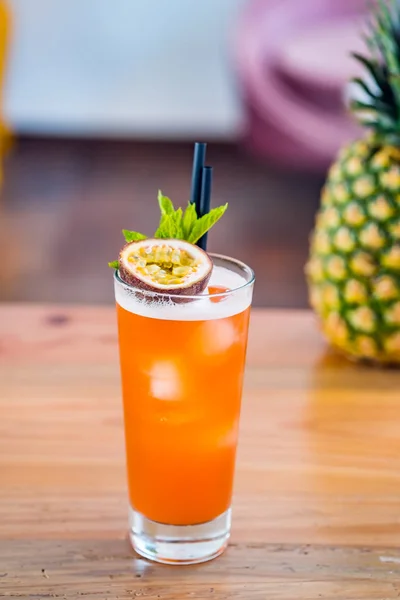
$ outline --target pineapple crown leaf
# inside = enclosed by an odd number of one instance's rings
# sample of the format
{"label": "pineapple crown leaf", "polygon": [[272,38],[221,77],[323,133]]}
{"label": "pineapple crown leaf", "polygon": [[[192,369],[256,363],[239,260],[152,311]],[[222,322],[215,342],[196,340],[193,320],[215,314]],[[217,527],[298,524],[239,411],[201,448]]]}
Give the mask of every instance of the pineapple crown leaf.
{"label": "pineapple crown leaf", "polygon": [[367,30],[364,36],[366,46],[369,51],[368,57],[354,52],[353,57],[363,66],[366,72],[365,78],[356,78],[352,80],[354,84],[362,94],[362,98],[351,101],[351,108],[362,123],[386,138],[389,133],[392,138],[398,138],[400,143],[400,0],[378,0],[377,7],[373,10],[367,25]]}
{"label": "pineapple crown leaf", "polygon": [[353,82],[362,88],[366,95],[366,97],[368,97],[372,98],[376,101],[380,101],[380,97],[378,93],[374,92],[362,78],[355,78],[354,77]]}

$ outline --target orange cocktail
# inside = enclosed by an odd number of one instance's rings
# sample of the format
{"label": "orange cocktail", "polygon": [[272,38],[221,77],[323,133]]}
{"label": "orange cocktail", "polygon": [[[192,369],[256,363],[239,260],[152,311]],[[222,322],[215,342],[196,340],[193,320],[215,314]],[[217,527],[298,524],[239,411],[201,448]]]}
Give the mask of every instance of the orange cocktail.
{"label": "orange cocktail", "polygon": [[[203,524],[218,523],[216,546],[207,547],[207,559],[222,549],[229,534],[230,511],[251,298],[253,283],[252,272],[239,262],[214,256],[214,269],[211,285],[235,288],[219,295],[194,297],[187,302],[175,301],[136,291],[116,277],[116,290],[127,460],[128,482],[134,545],[138,545],[137,537],[144,534],[149,545],[149,522],[182,532],[194,531],[195,542],[199,543],[199,532]],[[153,551],[157,551],[157,542],[153,542]],[[166,561],[175,557],[164,556]]]}

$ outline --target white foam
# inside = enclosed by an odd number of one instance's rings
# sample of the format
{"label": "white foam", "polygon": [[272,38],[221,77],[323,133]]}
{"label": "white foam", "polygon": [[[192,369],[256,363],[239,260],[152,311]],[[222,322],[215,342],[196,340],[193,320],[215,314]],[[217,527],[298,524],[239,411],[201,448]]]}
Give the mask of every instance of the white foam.
{"label": "white foam", "polygon": [[155,319],[184,321],[199,321],[226,318],[242,312],[250,306],[252,297],[252,285],[246,286],[246,279],[239,274],[223,267],[214,266],[209,285],[214,286],[221,286],[235,291],[227,294],[225,298],[219,302],[213,302],[206,296],[198,296],[195,300],[183,303],[177,303],[166,297],[165,302],[152,302],[150,298],[142,299],[128,286],[116,280],[115,285],[115,292],[116,302],[124,309],[137,315]]}

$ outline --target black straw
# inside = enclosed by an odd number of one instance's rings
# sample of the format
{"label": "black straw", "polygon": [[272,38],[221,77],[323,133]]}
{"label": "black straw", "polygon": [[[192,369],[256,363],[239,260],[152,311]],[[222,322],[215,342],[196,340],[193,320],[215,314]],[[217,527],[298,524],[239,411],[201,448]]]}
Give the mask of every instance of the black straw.
{"label": "black straw", "polygon": [[[210,212],[211,198],[212,186],[213,172],[213,168],[209,166],[205,166],[202,170],[201,190],[200,201],[199,205],[198,216],[203,216]],[[197,245],[202,249],[206,251],[207,249],[207,240],[208,234],[206,233],[198,240]]]}
{"label": "black straw", "polygon": [[191,194],[190,201],[195,204],[197,213],[199,214],[200,206],[201,189],[202,181],[202,171],[205,163],[206,147],[206,143],[200,143],[196,142],[194,149],[193,166],[192,173]]}

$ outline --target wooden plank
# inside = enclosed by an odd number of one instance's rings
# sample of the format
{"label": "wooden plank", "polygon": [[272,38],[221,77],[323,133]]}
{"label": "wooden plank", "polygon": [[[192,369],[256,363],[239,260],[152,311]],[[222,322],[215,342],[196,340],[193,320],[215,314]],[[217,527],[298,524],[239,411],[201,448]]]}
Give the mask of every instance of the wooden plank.
{"label": "wooden plank", "polygon": [[350,548],[254,544],[231,545],[226,554],[219,559],[203,565],[183,568],[152,564],[133,555],[127,541],[71,541],[59,540],[52,542],[12,542],[0,544],[0,597],[37,598],[73,598],[122,600],[139,597],[173,600],[182,598],[221,599],[275,598],[282,600],[301,598],[313,600],[318,598],[360,600],[400,597],[400,551],[391,549]]}

